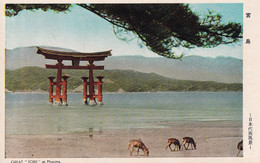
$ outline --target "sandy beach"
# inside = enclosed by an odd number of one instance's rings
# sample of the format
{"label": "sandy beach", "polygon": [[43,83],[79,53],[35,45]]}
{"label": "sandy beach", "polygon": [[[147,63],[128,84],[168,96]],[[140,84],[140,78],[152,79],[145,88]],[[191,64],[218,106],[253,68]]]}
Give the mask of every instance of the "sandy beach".
{"label": "sandy beach", "polygon": [[[141,129],[117,130],[106,130],[80,133],[51,135],[6,135],[5,147],[6,151],[6,158],[127,158],[131,157],[127,148],[129,140],[134,139],[141,139],[148,148],[150,152],[149,157],[236,157],[238,151],[237,146],[238,142],[242,139],[242,122],[220,121],[215,122],[185,122],[165,123],[163,128]],[[169,148],[166,151],[167,139],[170,138],[176,138],[180,140],[186,136],[193,137],[197,145],[197,150],[191,150],[175,151],[171,152]],[[141,158],[146,157],[140,149],[140,155],[138,156],[134,153],[133,157]],[[239,154],[242,156],[243,152]]]}

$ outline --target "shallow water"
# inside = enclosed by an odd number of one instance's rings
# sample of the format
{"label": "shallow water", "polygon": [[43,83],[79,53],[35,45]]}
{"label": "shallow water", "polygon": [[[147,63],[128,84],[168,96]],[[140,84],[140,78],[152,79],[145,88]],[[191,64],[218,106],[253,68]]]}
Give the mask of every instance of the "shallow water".
{"label": "shallow water", "polygon": [[105,129],[119,129],[142,128],[156,128],[167,127],[162,124],[178,121],[186,122],[191,121],[242,121],[242,92],[156,92],[152,93],[107,93],[103,94],[104,106],[89,106],[82,103],[82,94],[68,94],[68,102],[69,106],[54,106],[48,104],[48,94],[38,93],[6,93],[6,134],[55,134],[70,133],[87,132],[92,130],[97,131],[101,131]]}

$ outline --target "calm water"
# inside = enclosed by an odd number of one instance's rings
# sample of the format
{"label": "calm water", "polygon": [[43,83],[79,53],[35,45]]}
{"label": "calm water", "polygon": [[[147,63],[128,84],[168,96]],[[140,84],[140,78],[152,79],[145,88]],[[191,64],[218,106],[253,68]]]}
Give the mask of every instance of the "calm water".
{"label": "calm water", "polygon": [[104,129],[118,129],[141,128],[161,128],[165,122],[184,121],[212,121],[223,120],[242,121],[242,92],[169,92],[165,93],[105,93],[103,97],[104,106],[87,106],[82,103],[82,94],[69,94],[68,99],[69,106],[53,106],[48,104],[48,94],[24,93],[6,93],[6,134],[53,134],[70,133],[85,132],[91,130],[100,131]]}

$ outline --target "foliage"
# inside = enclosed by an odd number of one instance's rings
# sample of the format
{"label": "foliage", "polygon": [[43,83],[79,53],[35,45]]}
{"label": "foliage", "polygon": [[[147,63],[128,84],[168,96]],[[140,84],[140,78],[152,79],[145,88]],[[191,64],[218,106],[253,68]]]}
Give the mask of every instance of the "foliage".
{"label": "foliage", "polygon": [[[168,91],[242,91],[242,84],[237,83],[231,84],[221,83],[206,81],[193,81],[177,80],[161,76],[154,73],[142,73],[130,70],[103,70],[101,71],[95,71],[93,76],[104,76],[103,91],[106,92],[116,92],[120,89],[129,92],[145,92]],[[17,91],[37,91],[39,90],[48,91],[48,81],[47,77],[52,76],[56,76],[56,71],[37,67],[25,67],[20,69],[12,70],[6,70],[5,79],[6,77],[5,85],[7,89],[14,92]],[[72,76],[68,80],[68,91],[73,92],[77,88],[83,85],[81,78],[83,76],[87,76],[88,72],[81,70],[64,70],[62,74],[68,74]]]}
{"label": "foliage", "polygon": [[124,40],[127,40],[128,33],[134,33],[142,42],[146,46],[155,53],[168,58],[178,59],[182,57],[182,55],[178,56],[174,55],[173,48],[179,47],[181,46],[186,48],[203,47],[214,47],[223,44],[235,43],[240,38],[242,38],[242,26],[238,23],[221,24],[221,16],[210,11],[201,21],[196,14],[194,14],[187,4],[109,4],[78,4],[81,6],[89,10],[102,17],[114,25],[115,33]]}
{"label": "foliage", "polygon": [[[174,54],[174,48],[181,47],[189,48],[200,47],[204,47],[209,48],[217,46],[221,44],[228,44],[237,42],[242,36],[242,25],[239,23],[235,23],[231,22],[226,24],[221,24],[221,15],[215,13],[210,11],[208,13],[204,18],[200,19],[199,16],[192,12],[188,5],[189,4],[76,4],[90,11],[103,18],[112,24],[113,24],[115,34],[121,39],[125,41],[130,41],[135,38],[138,38],[140,47],[145,46],[152,51],[164,57],[176,59],[182,59],[183,54],[178,55]],[[6,4],[6,15],[9,16],[17,15],[21,10],[26,9],[32,10],[40,8],[45,11],[49,9],[61,12],[68,10],[71,5],[69,4],[63,4],[57,5],[51,4]]]}
{"label": "foliage", "polygon": [[12,16],[16,16],[20,11],[25,10],[29,10],[33,11],[35,10],[42,9],[44,11],[52,10],[56,12],[63,12],[68,11],[71,4],[6,4],[6,8],[5,15],[10,17]]}

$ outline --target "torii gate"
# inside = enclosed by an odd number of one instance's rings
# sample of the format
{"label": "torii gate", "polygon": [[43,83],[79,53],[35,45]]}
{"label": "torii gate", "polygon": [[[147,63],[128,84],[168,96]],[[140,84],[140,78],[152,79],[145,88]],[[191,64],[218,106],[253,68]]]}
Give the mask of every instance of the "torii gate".
{"label": "torii gate", "polygon": [[[89,77],[80,77],[83,81],[83,99],[84,103],[91,105],[97,105],[95,104],[103,105],[102,98],[102,83],[103,76],[97,76],[98,82],[94,82],[93,74],[93,70],[97,69],[102,70],[104,69],[104,66],[95,66],[93,61],[103,61],[107,57],[112,55],[111,50],[107,51],[99,52],[88,53],[72,52],[66,52],[47,49],[45,48],[37,47],[38,51],[36,53],[44,55],[46,59],[52,59],[57,60],[57,65],[50,65],[46,64],[45,67],[48,69],[57,69],[57,73],[56,82],[52,81],[56,78],[52,76],[49,77],[49,103],[53,103],[53,97],[55,101],[54,105],[55,104],[60,105],[67,105],[67,79],[70,77],[67,75],[62,75],[62,69],[89,69]],[[62,64],[62,60],[72,60],[72,65],[66,65]],[[90,63],[86,66],[80,66],[80,61],[87,61]],[[98,91],[97,95],[95,94],[94,85],[98,85]],[[56,86],[55,94],[53,94],[53,86]],[[89,86],[89,93],[87,93],[87,86]],[[62,88],[62,95],[61,92],[61,86]],[[97,103],[95,102],[97,97]],[[88,81],[89,78],[89,83]]]}

